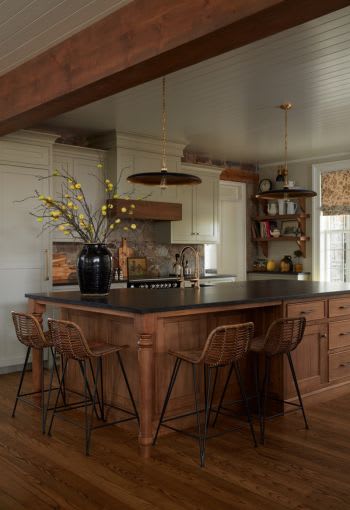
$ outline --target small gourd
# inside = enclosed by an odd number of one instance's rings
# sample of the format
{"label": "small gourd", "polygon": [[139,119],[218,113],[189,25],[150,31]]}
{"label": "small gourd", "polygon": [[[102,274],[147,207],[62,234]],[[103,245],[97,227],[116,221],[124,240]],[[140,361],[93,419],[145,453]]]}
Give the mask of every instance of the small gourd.
{"label": "small gourd", "polygon": [[285,255],[280,262],[280,271],[283,272],[289,272],[293,271],[293,264],[291,256]]}

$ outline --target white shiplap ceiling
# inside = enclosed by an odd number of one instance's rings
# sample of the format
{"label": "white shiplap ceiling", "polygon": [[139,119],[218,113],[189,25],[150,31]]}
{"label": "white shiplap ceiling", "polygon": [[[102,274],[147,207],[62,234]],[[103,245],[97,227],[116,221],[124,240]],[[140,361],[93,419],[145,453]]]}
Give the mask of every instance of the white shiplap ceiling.
{"label": "white shiplap ceiling", "polygon": [[68,37],[130,2],[132,0],[0,0],[0,75],[3,74]]}
{"label": "white shiplap ceiling", "polygon": [[[169,75],[167,85],[168,137],[175,141],[183,141],[195,150],[217,157],[240,161],[257,161],[261,163],[280,160],[283,154],[283,114],[276,106],[289,100],[294,106],[289,115],[289,148],[290,160],[346,152],[350,150],[350,6],[289,30]],[[131,0],[4,0],[0,1],[0,74],[6,71],[122,6]],[[159,79],[49,120],[47,124],[53,127],[76,128],[89,132],[116,130],[160,137],[160,104],[161,84]]]}
{"label": "white shiplap ceiling", "polygon": [[[261,163],[283,159],[283,113],[275,106],[287,101],[293,102],[294,106],[289,115],[289,154],[291,159],[319,156],[350,151],[350,11],[349,7],[273,36],[185,69],[167,76],[168,138],[177,141],[184,141],[193,149],[218,157],[239,161],[257,161]],[[56,128],[61,126],[95,132],[115,129],[125,132],[130,132],[160,137],[160,80],[156,80],[49,120],[48,124]],[[47,4],[79,4],[79,2],[54,2],[46,0]],[[112,6],[113,2],[97,0],[99,5]],[[38,1],[28,2],[35,5]],[[114,2],[115,6],[123,2]],[[0,29],[0,45],[2,33]]]}

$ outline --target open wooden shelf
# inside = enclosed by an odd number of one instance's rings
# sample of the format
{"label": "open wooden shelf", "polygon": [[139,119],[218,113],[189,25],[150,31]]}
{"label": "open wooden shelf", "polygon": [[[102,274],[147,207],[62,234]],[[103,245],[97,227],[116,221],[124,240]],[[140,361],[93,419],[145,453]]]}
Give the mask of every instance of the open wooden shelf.
{"label": "open wooden shelf", "polygon": [[268,243],[272,241],[274,242],[293,241],[297,244],[304,257],[306,257],[306,242],[310,240],[310,237],[305,235],[306,227],[306,220],[310,218],[310,214],[305,212],[305,198],[297,199],[299,210],[297,213],[291,215],[287,214],[283,215],[271,215],[267,214],[266,205],[266,200],[259,199],[254,196],[253,200],[256,205],[257,214],[251,218],[252,221],[257,222],[280,222],[293,220],[297,222],[301,235],[293,236],[280,235],[279,237],[263,238],[259,237],[251,239],[252,241],[258,243],[265,257],[268,257]]}
{"label": "open wooden shelf", "polygon": [[277,221],[290,220],[294,220],[298,221],[300,219],[306,219],[310,218],[310,214],[302,213],[298,214],[290,215],[262,215],[256,216],[251,219],[254,221]]}

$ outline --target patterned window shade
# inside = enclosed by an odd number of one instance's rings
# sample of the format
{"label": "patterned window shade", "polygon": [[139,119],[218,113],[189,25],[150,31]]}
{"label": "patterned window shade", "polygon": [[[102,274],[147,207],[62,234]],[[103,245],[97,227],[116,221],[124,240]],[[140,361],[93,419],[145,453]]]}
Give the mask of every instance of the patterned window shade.
{"label": "patterned window shade", "polygon": [[350,170],[346,169],[342,170],[323,173],[321,177],[321,209],[324,215],[337,215],[350,214]]}

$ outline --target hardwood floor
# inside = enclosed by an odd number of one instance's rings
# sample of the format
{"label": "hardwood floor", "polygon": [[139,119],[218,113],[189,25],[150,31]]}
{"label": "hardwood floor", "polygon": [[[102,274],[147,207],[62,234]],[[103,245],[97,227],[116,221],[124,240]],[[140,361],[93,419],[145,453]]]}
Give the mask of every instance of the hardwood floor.
{"label": "hardwood floor", "polygon": [[198,465],[198,447],[192,439],[178,434],[161,437],[151,459],[145,460],[139,457],[135,434],[114,427],[104,429],[94,432],[92,442],[92,456],[87,458],[83,453],[83,431],[61,420],[56,422],[53,437],[43,436],[40,431],[39,412],[19,402],[16,419],[10,417],[19,374],[0,375],[0,510],[42,509],[127,510],[172,510],[279,509],[341,510],[350,508],[350,394],[335,400],[306,407],[311,430],[305,432],[302,419],[299,413],[275,419],[267,424],[266,445],[253,449],[247,428],[209,441],[207,452],[207,468],[201,469]]}

